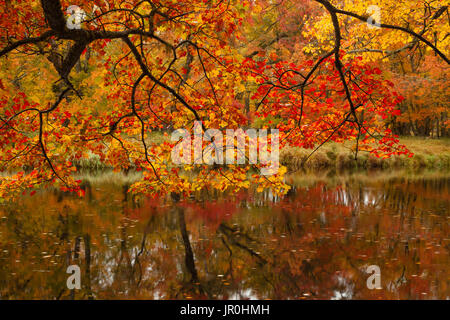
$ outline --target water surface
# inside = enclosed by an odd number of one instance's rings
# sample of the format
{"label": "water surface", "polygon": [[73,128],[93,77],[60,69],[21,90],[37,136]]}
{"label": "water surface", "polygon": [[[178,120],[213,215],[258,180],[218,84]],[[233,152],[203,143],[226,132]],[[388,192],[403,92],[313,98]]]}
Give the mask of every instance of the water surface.
{"label": "water surface", "polygon": [[[0,299],[11,299],[279,299],[445,299],[450,297],[449,219],[450,197],[450,174],[382,174],[377,172],[343,176],[325,175],[319,177],[299,176],[287,178],[294,187],[283,200],[272,196],[269,190],[261,195],[251,191],[234,195],[206,194],[175,205],[167,200],[133,199],[123,186],[108,179],[97,179],[86,187],[86,198],[80,198],[54,190],[41,191],[32,197],[24,196],[15,203],[0,206]],[[70,291],[66,285],[68,266],[76,264],[81,267],[82,289]],[[381,289],[368,290],[366,282],[369,276],[365,271],[369,265],[378,265],[381,271]]]}

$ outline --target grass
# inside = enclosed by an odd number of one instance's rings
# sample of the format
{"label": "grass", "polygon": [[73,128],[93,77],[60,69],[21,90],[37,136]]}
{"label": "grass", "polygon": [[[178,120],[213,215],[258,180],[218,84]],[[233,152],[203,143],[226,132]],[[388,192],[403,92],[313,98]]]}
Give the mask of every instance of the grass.
{"label": "grass", "polygon": [[398,178],[406,178],[413,181],[423,179],[448,179],[450,176],[450,171],[446,170],[440,170],[423,168],[425,169],[379,169],[367,170],[363,169],[359,170],[349,170],[339,171],[331,169],[329,170],[322,170],[308,171],[306,175],[304,172],[297,172],[286,177],[286,182],[291,185],[302,187],[307,187],[320,182],[325,182],[330,186],[334,186],[350,184],[357,182],[364,184],[376,183]]}
{"label": "grass", "polygon": [[102,183],[117,186],[130,185],[142,178],[142,174],[136,171],[132,171],[128,173],[118,172],[114,172],[110,170],[106,171],[90,171],[86,171],[80,172],[76,174],[75,178],[93,184],[98,184]]}
{"label": "grass", "polygon": [[[89,158],[75,159],[70,160],[74,166],[76,166],[78,170],[92,172],[108,170],[114,169],[101,161],[99,156],[95,154],[90,153]],[[169,141],[169,137],[166,136],[161,132],[154,131],[147,135],[146,142],[147,146],[154,144],[161,144],[167,141]],[[140,145],[140,137],[136,135],[135,139]],[[130,169],[134,169],[134,165],[130,164]]]}
{"label": "grass", "polygon": [[[446,169],[450,168],[450,138],[433,139],[413,137],[403,137],[399,140],[408,147],[415,155],[411,158],[404,156],[394,156],[388,159],[380,159],[368,153],[361,152],[356,161],[350,149],[350,143],[339,144],[332,142],[324,145],[308,159],[307,163],[303,163],[305,159],[312,151],[293,147],[287,147],[280,151],[280,162],[287,167],[289,172],[301,170],[310,170],[335,169],[339,170],[352,169],[387,169],[392,168],[415,169],[421,168],[438,169]],[[102,170],[113,169],[108,167],[100,161],[98,156],[93,155],[89,158],[74,162],[79,170],[85,170],[89,172]],[[155,133],[148,139],[148,143],[159,143],[164,141],[168,138],[160,133]]]}
{"label": "grass", "polygon": [[450,168],[450,138],[432,139],[412,137],[404,137],[399,140],[404,144],[415,154],[412,158],[405,156],[396,156],[386,159],[381,159],[367,153],[360,153],[355,161],[354,155],[351,151],[348,144],[329,143],[325,145],[311,156],[305,164],[304,161],[312,151],[298,148],[288,147],[280,151],[280,162],[288,168],[288,171],[296,171],[302,169],[310,169],[315,170],[335,168],[336,169],[352,169],[357,168],[364,169],[383,168],[381,169],[396,168],[415,168],[445,169]]}

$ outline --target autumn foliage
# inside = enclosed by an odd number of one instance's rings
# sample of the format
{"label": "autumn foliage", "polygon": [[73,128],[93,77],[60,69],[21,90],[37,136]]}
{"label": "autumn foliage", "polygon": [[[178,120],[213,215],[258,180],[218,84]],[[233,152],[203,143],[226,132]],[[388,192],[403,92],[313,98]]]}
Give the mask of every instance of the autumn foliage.
{"label": "autumn foliage", "polygon": [[[312,153],[328,141],[352,141],[355,158],[363,151],[383,158],[398,155],[412,156],[405,146],[399,145],[397,134],[447,134],[449,39],[448,9],[442,1],[379,1],[383,19],[380,29],[367,27],[366,1],[291,0],[285,1],[214,1],[156,0],[152,1],[80,0],[76,3],[57,0],[25,1],[0,0],[0,18],[0,172],[7,173],[0,178],[0,201],[41,187],[56,185],[65,191],[83,192],[74,174],[80,161],[94,157],[118,171],[133,169],[143,172],[142,179],[131,187],[132,192],[151,195],[173,193],[185,195],[201,189],[240,190],[254,184],[261,190],[268,188],[281,195],[289,190],[283,179],[286,168],[269,177],[258,175],[259,165],[221,166],[174,166],[170,156],[176,141],[152,139],[154,132],[170,133],[179,127],[192,130],[194,121],[202,121],[204,128],[227,129],[258,127],[280,129],[281,147],[288,145],[309,149]],[[68,28],[67,19],[73,19],[73,4],[86,13],[78,28]]]}

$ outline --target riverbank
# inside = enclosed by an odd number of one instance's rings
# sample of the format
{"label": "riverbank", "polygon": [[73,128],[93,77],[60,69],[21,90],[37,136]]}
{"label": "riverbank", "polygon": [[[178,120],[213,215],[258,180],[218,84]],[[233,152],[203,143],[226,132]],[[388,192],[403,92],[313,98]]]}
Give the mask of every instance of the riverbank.
{"label": "riverbank", "polygon": [[316,152],[305,162],[305,160],[312,151],[293,147],[284,148],[280,153],[280,160],[281,164],[287,167],[289,172],[302,170],[338,169],[336,170],[349,169],[379,169],[408,168],[415,169],[419,168],[438,169],[443,169],[450,168],[450,138],[434,139],[411,137],[400,138],[401,143],[407,146],[410,151],[414,153],[414,157],[400,156],[396,156],[386,159],[381,159],[367,153],[361,152],[355,161],[354,156],[350,149],[350,144],[342,144],[332,143],[326,144]]}
{"label": "riverbank", "polygon": [[[351,184],[355,182],[367,184],[382,181],[387,181],[393,179],[406,178],[410,181],[428,179],[446,179],[450,178],[450,171],[445,169],[441,170],[437,169],[417,168],[402,168],[397,170],[388,168],[361,169],[336,170],[332,169],[314,170],[300,171],[286,175],[286,181],[289,185],[302,186],[306,187],[321,182],[325,182],[329,185],[340,185]],[[88,170],[76,173],[75,178],[94,185],[106,185],[118,187],[128,186],[142,179],[141,172],[131,171],[127,173],[121,172],[115,172],[111,170],[103,170],[95,172]]]}
{"label": "riverbank", "polygon": [[[301,170],[318,170],[329,169],[333,170],[360,169],[394,169],[398,168],[409,169],[418,169],[422,168],[433,169],[450,169],[450,138],[433,139],[413,137],[401,137],[400,142],[408,147],[410,151],[414,153],[414,157],[400,156],[396,156],[386,159],[381,159],[367,153],[360,152],[356,161],[350,149],[350,143],[339,144],[337,143],[329,143],[324,145],[305,162],[304,161],[312,151],[293,147],[286,147],[280,151],[280,163],[288,168],[288,172],[293,172]],[[105,164],[101,162],[97,156],[93,156],[90,158],[72,162],[80,170],[94,171],[110,169]],[[164,141],[158,134],[155,138]],[[155,142],[152,136],[151,142]]]}

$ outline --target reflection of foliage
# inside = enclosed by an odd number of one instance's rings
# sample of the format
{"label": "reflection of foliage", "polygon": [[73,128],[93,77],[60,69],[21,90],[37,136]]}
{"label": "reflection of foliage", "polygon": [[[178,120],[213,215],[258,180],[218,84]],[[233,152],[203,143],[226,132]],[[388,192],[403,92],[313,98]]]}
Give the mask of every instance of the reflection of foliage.
{"label": "reflection of foliage", "polygon": [[[425,299],[446,297],[449,260],[448,225],[449,187],[447,179],[399,178],[374,181],[348,180],[352,183],[327,184],[316,182],[305,187],[293,187],[285,199],[274,197],[270,192],[241,194],[225,198],[219,195],[209,204],[183,202],[174,207],[162,200],[133,201],[117,186],[97,184],[87,188],[88,199],[79,199],[59,191],[42,193],[26,198],[16,207],[3,207],[0,225],[0,297],[5,298],[171,298],[249,298],[294,299],[339,297],[339,292],[353,298]],[[81,265],[83,289],[72,293],[66,289],[66,267],[70,264]],[[382,275],[383,290],[370,291],[366,286],[365,266],[380,265]],[[35,204],[47,202],[46,208]]]}

